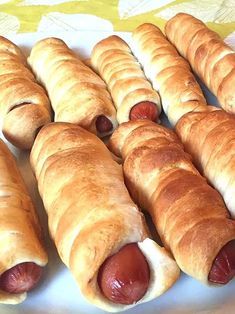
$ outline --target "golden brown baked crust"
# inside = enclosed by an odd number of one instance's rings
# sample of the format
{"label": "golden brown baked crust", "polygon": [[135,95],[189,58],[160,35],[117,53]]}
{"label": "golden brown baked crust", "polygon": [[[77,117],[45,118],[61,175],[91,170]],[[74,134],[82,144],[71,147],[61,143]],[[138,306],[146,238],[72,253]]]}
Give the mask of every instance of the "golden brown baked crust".
{"label": "golden brown baked crust", "polygon": [[[37,77],[47,90],[55,113],[55,121],[61,121],[74,123],[79,125],[100,136],[104,136],[113,131],[117,124],[116,119],[116,112],[109,93],[106,88],[105,84],[97,74],[92,71],[89,67],[85,65],[63,41],[57,38],[47,38],[36,43],[32,49],[30,56],[28,60]],[[102,133],[98,133],[96,127],[96,119],[101,115],[105,116],[113,123],[113,128],[110,132]]]}
{"label": "golden brown baked crust", "polygon": [[152,86],[146,78],[139,63],[133,55],[130,48],[124,40],[114,34],[102,40],[95,45],[92,51],[91,58],[92,66],[106,82],[111,94],[117,109],[117,119],[119,123],[125,122],[130,120],[129,118],[131,109],[137,104],[143,101],[148,101],[153,102],[157,107],[158,113],[160,116],[161,110],[160,98],[157,92],[153,90]]}
{"label": "golden brown baked crust", "polygon": [[185,146],[186,150],[192,155],[197,166],[209,180],[212,185],[220,192],[233,218],[235,217],[235,202],[234,198],[235,192],[235,176],[234,172],[235,162],[234,152],[235,138],[235,117],[222,110],[212,112],[190,113],[186,115],[180,120],[176,126],[176,130]]}
{"label": "golden brown baked crust", "polygon": [[175,125],[181,116],[187,112],[192,111],[201,111],[206,104],[206,101],[200,88],[196,80],[191,71],[189,64],[181,57],[173,46],[165,37],[159,28],[153,24],[145,23],[136,28],[133,33],[133,49],[134,53],[137,57],[142,65],[146,75],[151,82],[155,90],[156,90],[160,93],[163,109],[171,124]]}
{"label": "golden brown baked crust", "polygon": [[181,54],[183,56],[188,59],[193,69],[210,90],[217,96],[221,105],[226,111],[234,113],[235,111],[235,97],[234,93],[235,79],[235,53],[232,48],[225,44],[218,34],[208,28],[203,22],[188,14],[183,13],[179,13],[167,22],[165,29],[166,34],[170,41],[174,44]]}
{"label": "golden brown baked crust", "polygon": [[45,92],[42,87],[37,84],[33,75],[27,66],[26,59],[18,47],[4,37],[0,36],[0,110],[3,120],[3,132],[6,138],[14,145],[22,149],[30,149],[36,136],[37,130],[45,124],[51,122],[51,113],[50,104]]}
{"label": "golden brown baked crust", "polygon": [[124,158],[124,173],[127,187],[135,202],[150,213],[163,243],[172,253],[181,270],[208,285],[208,277],[212,264],[219,251],[226,243],[235,238],[235,222],[229,218],[229,214],[219,193],[207,184],[206,180],[201,176],[193,165],[189,156],[184,150],[180,141],[173,131],[149,121],[130,121],[121,125],[113,134],[109,144],[112,151]]}
{"label": "golden brown baked crust", "polygon": [[[28,262],[33,262],[40,266],[45,266],[47,263],[47,256],[41,240],[41,230],[35,210],[17,166],[13,156],[2,140],[0,140],[0,169],[1,173],[0,182],[0,192],[1,190],[0,200],[0,275],[9,269],[21,263]],[[15,294],[8,293],[0,290],[0,303],[15,304],[22,302],[26,297],[27,293]]]}
{"label": "golden brown baked crust", "polygon": [[151,283],[145,296],[138,303],[145,302],[152,299],[166,291],[176,280],[179,275],[179,269],[175,262],[167,253],[164,248],[160,248],[155,242],[149,239],[143,215],[132,201],[124,184],[122,169],[112,158],[111,154],[102,141],[94,135],[78,126],[67,123],[52,123],[43,128],[38,135],[31,153],[31,163],[35,172],[38,182],[39,191],[42,197],[48,216],[50,234],[55,242],[58,251],[61,258],[74,275],[84,297],[93,304],[106,310],[114,312],[123,310],[132,307],[112,303],[102,295],[97,282],[97,275],[100,267],[106,258],[116,252],[127,243],[137,242],[140,248],[147,259],[151,269]]}

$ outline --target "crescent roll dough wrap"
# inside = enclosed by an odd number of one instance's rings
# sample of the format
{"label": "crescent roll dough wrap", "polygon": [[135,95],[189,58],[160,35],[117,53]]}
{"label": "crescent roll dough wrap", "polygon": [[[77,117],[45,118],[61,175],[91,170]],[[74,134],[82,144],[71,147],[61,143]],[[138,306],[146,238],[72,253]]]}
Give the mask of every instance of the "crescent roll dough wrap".
{"label": "crescent roll dough wrap", "polygon": [[33,75],[26,64],[26,59],[18,47],[4,37],[0,36],[0,111],[3,121],[3,125],[2,129],[5,136],[12,144],[22,149],[29,149],[31,148],[37,132],[40,127],[51,121],[51,114],[49,101],[43,88],[37,84]]}
{"label": "crescent roll dough wrap", "polygon": [[235,79],[235,54],[234,50],[224,43],[218,34],[208,28],[203,22],[188,14],[180,13],[167,22],[165,29],[166,34],[169,39],[176,47],[182,56],[188,59],[194,71],[214,94],[218,99],[223,109],[231,113],[235,113],[235,97],[234,93]]}
{"label": "crescent roll dough wrap", "polygon": [[235,218],[235,202],[234,198],[235,192],[235,175],[234,171],[235,161],[234,151],[235,139],[235,117],[221,110],[218,110],[210,112],[192,113],[186,115],[177,123],[176,130],[182,141],[185,145],[186,150],[193,156],[194,160],[198,167],[209,180],[212,185],[218,190],[223,197],[226,204],[233,218]]}
{"label": "crescent roll dough wrap", "polygon": [[133,33],[133,50],[143,67],[146,75],[152,83],[153,87],[160,93],[163,109],[169,120],[172,125],[175,125],[181,116],[190,111],[200,111],[206,105],[206,101],[200,88],[200,87],[192,73],[189,64],[181,57],[173,46],[165,37],[159,28],[154,25],[146,23],[137,27]]}
{"label": "crescent roll dough wrap", "polygon": [[[41,241],[41,231],[38,219],[33,205],[19,171],[16,165],[14,158],[5,144],[0,139],[0,169],[1,173],[0,182],[0,276],[8,270],[19,264],[23,263],[32,262],[40,266],[45,266],[47,263],[47,255]],[[1,278],[0,281],[0,303],[15,304],[22,302],[26,297],[28,293],[17,293],[19,294],[5,292],[1,288]]]}
{"label": "crescent roll dough wrap", "polygon": [[52,123],[43,128],[38,135],[31,153],[31,163],[35,172],[38,182],[39,191],[42,197],[48,216],[50,233],[55,243],[61,259],[71,271],[75,278],[84,297],[93,304],[107,311],[116,312],[123,310],[135,305],[124,305],[112,303],[103,296],[97,282],[97,275],[100,267],[105,260],[126,244],[136,242],[148,261],[151,273],[149,287],[145,295],[138,303],[149,301],[162,293],[170,287],[178,277],[179,271],[174,260],[161,248],[153,241],[148,238],[148,233],[143,216],[131,199],[124,184],[121,166],[114,161],[111,154],[101,140],[81,127],[67,123]]}
{"label": "crescent roll dough wrap", "polygon": [[[112,132],[117,125],[116,118],[116,111],[111,99],[110,95],[106,88],[105,84],[97,74],[92,71],[89,67],[85,65],[63,41],[57,38],[47,38],[36,43],[32,49],[30,56],[28,60],[39,80],[43,84],[47,90],[55,113],[55,121],[69,122],[77,124],[102,137]],[[99,117],[104,117],[109,128],[102,127],[100,129],[97,125],[97,119],[99,122]]]}
{"label": "crescent roll dough wrap", "polygon": [[114,153],[122,157],[124,161],[124,173],[127,186],[134,201],[149,212],[151,216],[163,243],[173,254],[179,267],[186,273],[208,285],[208,276],[215,258],[224,245],[235,238],[235,222],[231,219],[218,192],[208,185],[205,179],[201,176],[193,165],[188,154],[184,152],[183,147],[175,133],[171,130],[152,122],[144,121],[132,121],[122,124],[113,134],[110,141],[110,147]]}
{"label": "crescent roll dough wrap", "polygon": [[157,108],[157,117],[161,114],[161,109],[160,98],[156,91],[154,91],[151,85],[145,76],[138,62],[132,53],[126,42],[119,37],[114,35],[102,40],[96,44],[92,51],[91,60],[93,68],[97,71],[107,84],[117,109],[117,119],[119,123],[125,122],[130,120],[130,113],[132,108],[139,103],[144,102],[153,102]]}

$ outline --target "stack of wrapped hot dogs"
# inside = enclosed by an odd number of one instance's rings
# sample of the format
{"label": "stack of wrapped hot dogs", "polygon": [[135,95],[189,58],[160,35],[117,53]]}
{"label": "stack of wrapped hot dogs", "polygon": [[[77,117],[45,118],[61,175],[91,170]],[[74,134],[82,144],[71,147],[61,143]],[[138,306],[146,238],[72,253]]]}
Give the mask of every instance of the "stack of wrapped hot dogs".
{"label": "stack of wrapped hot dogs", "polygon": [[[235,53],[220,37],[203,23],[189,14],[179,13],[165,24],[165,35],[156,25],[145,23],[135,29],[129,46],[125,41],[116,35],[105,38],[95,45],[92,51],[89,66],[59,38],[43,39],[34,45],[27,61],[20,49],[4,37],[0,37],[0,78],[1,86],[0,109],[3,122],[2,133],[14,145],[21,149],[31,149],[30,161],[47,215],[49,232],[61,259],[75,277],[82,295],[92,304],[106,311],[119,312],[156,298],[168,290],[179,278],[180,270],[207,285],[215,286],[227,284],[235,276],[235,180],[233,147],[235,143]],[[34,288],[41,277],[42,269],[48,262],[38,215],[12,155],[6,145],[0,141],[0,165],[2,169],[0,201],[1,209],[0,233],[1,237],[0,303],[16,304],[24,300],[27,292]],[[217,98],[223,109],[208,105],[193,71]],[[149,213],[162,242],[160,246],[152,237],[145,219],[145,212]],[[163,110],[174,130],[159,124]],[[101,140],[109,135],[109,141]],[[51,119],[54,110],[54,123]]]}

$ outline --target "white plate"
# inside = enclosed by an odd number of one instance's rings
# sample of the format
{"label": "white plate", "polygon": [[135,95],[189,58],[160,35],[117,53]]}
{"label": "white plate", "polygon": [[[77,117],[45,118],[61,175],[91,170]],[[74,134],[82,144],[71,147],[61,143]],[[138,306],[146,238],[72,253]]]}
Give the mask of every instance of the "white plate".
{"label": "white plate", "polygon": [[[37,190],[35,180],[31,171],[28,159],[28,154],[18,150],[8,143],[9,146],[15,155],[30,192],[35,202],[47,236],[47,247],[49,255],[49,262],[40,285],[35,290],[28,294],[28,298],[22,304],[15,306],[10,306],[0,305],[0,314],[77,314],[100,314],[105,312],[94,307],[86,302],[81,295],[75,281],[70,273],[60,260],[54,246],[49,239],[47,229],[47,219],[39,196]],[[204,286],[192,278],[182,274],[180,279],[170,290],[160,297],[148,303],[140,305],[132,309],[124,312],[128,314],[140,314],[144,312],[148,314],[164,313],[165,314],[204,313],[225,313],[227,314],[235,312],[235,280],[224,287],[216,288],[211,288]],[[69,46],[79,52],[84,58],[89,56],[90,51],[96,42],[111,34],[106,32],[79,32],[75,33],[65,33],[29,34],[20,34],[7,37],[22,48],[27,54],[34,43],[42,37],[56,36],[64,39]],[[130,33],[117,33],[123,38],[128,41],[130,40]],[[211,95],[207,94],[208,99],[210,103],[214,103],[214,99]]]}

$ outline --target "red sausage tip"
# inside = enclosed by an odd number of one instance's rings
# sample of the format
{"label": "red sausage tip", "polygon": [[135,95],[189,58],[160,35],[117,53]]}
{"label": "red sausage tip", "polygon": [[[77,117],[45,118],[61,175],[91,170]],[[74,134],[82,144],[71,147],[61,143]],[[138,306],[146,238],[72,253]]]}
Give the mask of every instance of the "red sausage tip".
{"label": "red sausage tip", "polygon": [[112,130],[113,126],[112,122],[105,116],[103,115],[101,115],[97,117],[96,122],[96,128],[99,133],[104,133],[108,132]]}
{"label": "red sausage tip", "polygon": [[148,101],[144,101],[137,104],[133,107],[132,108],[130,112],[130,120],[147,119],[155,122],[157,120],[158,114],[158,110],[156,104],[152,102]]}
{"label": "red sausage tip", "polygon": [[150,277],[150,272],[148,264],[144,256],[140,250],[137,244],[133,243],[125,246],[122,249],[112,256],[107,258],[100,268],[98,275],[98,283],[101,290],[104,296],[108,299],[114,303],[123,304],[127,305],[135,303],[142,298],[145,294],[148,288]]}
{"label": "red sausage tip", "polygon": [[17,265],[4,272],[0,277],[0,289],[6,292],[14,294],[23,293],[33,289],[36,285],[40,279],[42,274],[42,267],[41,267],[36,264],[32,262],[26,262]]}
{"label": "red sausage tip", "polygon": [[229,242],[220,250],[213,263],[208,277],[208,280],[213,283],[220,284],[227,284],[235,275],[235,240],[233,240]]}

